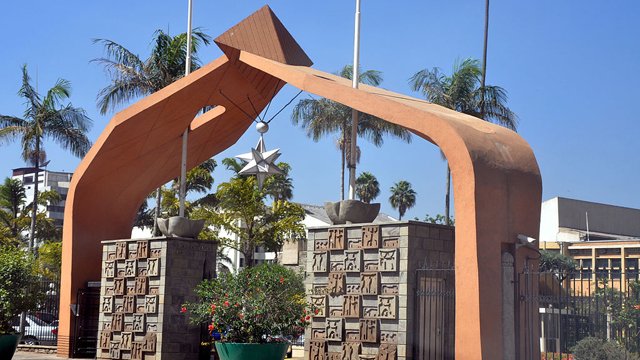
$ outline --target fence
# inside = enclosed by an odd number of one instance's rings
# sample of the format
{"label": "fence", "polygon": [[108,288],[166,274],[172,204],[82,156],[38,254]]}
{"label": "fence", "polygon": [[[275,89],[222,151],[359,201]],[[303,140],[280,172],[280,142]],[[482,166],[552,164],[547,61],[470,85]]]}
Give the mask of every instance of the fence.
{"label": "fence", "polygon": [[[538,326],[540,339],[533,339],[533,333],[526,337],[527,341],[539,341],[542,358],[555,359],[564,354],[569,353],[576,343],[588,336],[615,341],[625,346],[628,352],[640,352],[640,285],[637,272],[625,274],[619,271],[603,271],[581,270],[569,272],[535,272],[526,270],[518,276],[518,293],[520,297],[519,306],[525,306],[525,312],[536,311],[532,307],[537,305],[540,317],[539,324],[524,325],[530,330],[532,326]],[[526,354],[525,359],[534,359],[534,354]]]}
{"label": "fence", "polygon": [[455,273],[453,264],[426,264],[416,271],[416,283],[414,315],[415,323],[413,335],[413,358],[417,360],[445,360],[454,358],[455,342]]}
{"label": "fence", "polygon": [[[46,345],[55,346],[57,343],[58,317],[59,313],[59,281],[42,278],[36,285],[34,290],[37,294],[41,294],[43,297],[37,310],[26,314],[24,334],[21,341],[26,344],[37,345]],[[20,318],[14,320],[13,326],[15,330],[19,330],[20,322]]]}

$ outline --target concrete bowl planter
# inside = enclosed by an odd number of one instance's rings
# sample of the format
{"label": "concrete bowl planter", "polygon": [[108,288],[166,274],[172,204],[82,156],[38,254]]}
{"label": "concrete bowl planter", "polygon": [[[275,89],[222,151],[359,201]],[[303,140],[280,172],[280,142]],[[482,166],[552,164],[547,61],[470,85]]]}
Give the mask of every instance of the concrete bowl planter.
{"label": "concrete bowl planter", "polygon": [[324,206],[328,216],[334,225],[340,224],[361,223],[371,223],[377,216],[380,210],[380,203],[369,204],[358,200],[343,200],[338,202],[326,202]]}
{"label": "concrete bowl planter", "polygon": [[167,219],[157,219],[160,232],[165,236],[170,237],[193,238],[195,239],[202,230],[204,226],[205,219],[193,220],[178,216],[174,216]]}

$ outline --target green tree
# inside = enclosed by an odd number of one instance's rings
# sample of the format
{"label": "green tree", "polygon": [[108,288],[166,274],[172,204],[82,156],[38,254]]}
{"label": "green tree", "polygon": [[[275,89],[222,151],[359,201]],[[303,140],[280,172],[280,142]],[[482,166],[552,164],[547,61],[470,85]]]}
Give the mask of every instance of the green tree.
{"label": "green tree", "polygon": [[416,192],[412,188],[410,183],[406,181],[402,180],[395,184],[390,188],[391,196],[388,198],[393,208],[399,210],[399,220],[401,220],[405,213],[407,209],[411,208],[415,205],[416,197]]}
{"label": "green tree", "polygon": [[370,203],[379,195],[380,191],[379,184],[377,179],[374,175],[369,172],[363,172],[356,180],[356,187],[355,191],[358,198],[362,201],[366,203]]}
{"label": "green tree", "polygon": [[573,258],[570,257],[559,252],[550,251],[542,249],[544,250],[540,250],[540,255],[539,268],[541,272],[551,272],[555,274],[561,282],[568,277],[570,273],[576,269],[577,265]]}
{"label": "green tree", "polygon": [[[292,112],[292,122],[305,128],[307,136],[318,142],[322,137],[333,134],[339,134],[338,147],[341,152],[341,193],[340,198],[344,200],[344,173],[346,161],[350,156],[352,109],[346,106],[325,98],[317,99],[302,99],[297,103]],[[409,131],[398,125],[393,124],[368,114],[360,113],[358,124],[358,136],[365,138],[378,147],[383,146],[384,135],[391,135],[406,142],[410,142],[411,138]],[[368,70],[360,74],[359,82],[370,85],[377,86],[383,81],[380,71]],[[337,74],[351,80],[353,73],[352,65],[347,65]]]}
{"label": "green tree", "polygon": [[22,118],[12,116],[0,115],[0,141],[20,139],[22,146],[22,156],[24,160],[32,163],[35,168],[33,208],[31,215],[31,223],[29,235],[29,248],[33,249],[35,243],[38,197],[38,174],[41,160],[45,154],[43,140],[47,138],[57,143],[63,148],[70,151],[74,156],[83,157],[92,145],[86,135],[91,125],[91,121],[82,108],[73,107],[70,103],[64,105],[60,104],[69,99],[71,90],[70,84],[67,80],[59,79],[43,98],[31,84],[26,65],[22,67],[22,85],[18,94],[26,100],[26,108]]}
{"label": "green tree", "polygon": [[0,187],[0,222],[7,230],[10,236],[14,239],[18,239],[19,233],[18,217],[23,208],[26,201],[26,194],[22,183],[19,179],[5,178],[4,183]]}
{"label": "green tree", "polygon": [[[123,46],[111,40],[103,39],[97,39],[93,42],[103,45],[107,57],[92,60],[102,65],[111,79],[111,83],[101,90],[98,95],[98,107],[101,114],[105,114],[109,111],[113,111],[116,107],[141,97],[146,96],[158,91],[184,76],[186,65],[187,41],[187,34],[183,33],[176,36],[172,36],[158,29],[153,36],[153,45],[150,56],[144,60]],[[196,28],[192,35],[192,57],[191,70],[193,71],[199,68],[200,64],[197,54],[199,48],[210,43],[210,37]],[[160,216],[162,201],[162,186],[156,190],[156,205],[154,215],[154,234],[159,235],[156,219]]]}
{"label": "green tree", "polygon": [[[496,123],[511,129],[515,131],[517,124],[517,117],[506,105],[508,99],[506,90],[498,86],[487,85],[483,86],[482,71],[478,60],[468,58],[460,62],[456,63],[451,76],[446,76],[437,68],[420,70],[409,79],[412,90],[421,92],[428,101],[463,113]],[[445,204],[445,219],[450,219],[450,169],[447,162],[447,170]]]}
{"label": "green tree", "polygon": [[280,162],[276,164],[283,172],[283,174],[275,174],[267,178],[264,185],[266,194],[270,196],[275,201],[284,201],[282,200],[290,201],[293,197],[293,184],[292,179],[289,175],[291,167],[288,163]]}
{"label": "green tree", "polygon": [[215,238],[221,245],[237,250],[244,256],[246,266],[250,267],[254,265],[254,257],[255,251],[258,246],[264,247],[266,251],[279,251],[285,241],[298,239],[304,236],[304,228],[302,224],[305,214],[303,209],[298,205],[282,200],[273,201],[270,207],[265,202],[267,195],[266,191],[258,189],[256,178],[250,175],[249,177],[235,177],[226,182],[219,185],[216,194],[218,203],[216,207],[202,206],[192,211],[192,218],[205,219],[207,228],[211,225],[212,229],[205,231],[203,236]]}

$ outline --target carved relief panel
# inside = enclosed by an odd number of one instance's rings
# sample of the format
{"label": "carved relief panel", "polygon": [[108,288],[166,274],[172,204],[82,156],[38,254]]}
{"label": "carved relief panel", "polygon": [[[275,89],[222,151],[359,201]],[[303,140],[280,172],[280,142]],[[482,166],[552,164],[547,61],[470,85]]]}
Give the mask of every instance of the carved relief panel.
{"label": "carved relief panel", "polygon": [[144,332],[145,330],[145,314],[141,314],[137,313],[133,315],[133,329],[132,327],[133,332]]}
{"label": "carved relief panel", "polygon": [[379,249],[379,260],[378,271],[386,272],[397,271],[398,267],[398,249]]}
{"label": "carved relief panel", "polygon": [[370,306],[368,307],[363,307],[362,311],[364,319],[365,318],[373,318],[373,319],[377,318],[378,312],[378,308],[376,307]]}
{"label": "carved relief panel", "polygon": [[359,321],[360,333],[360,341],[365,342],[369,342],[376,343],[378,339],[378,321],[373,319],[362,319]]}
{"label": "carved relief panel", "polygon": [[329,273],[329,276],[327,290],[330,295],[337,295],[344,294],[345,290],[345,273],[339,272],[337,273]]}
{"label": "carved relief panel", "polygon": [[328,252],[324,251],[314,251],[312,257],[312,271],[315,272],[327,272],[329,259]]}
{"label": "carved relief panel", "polygon": [[136,266],[138,261],[134,260],[125,260],[125,272],[124,276],[127,277],[136,277],[137,273]]}
{"label": "carved relief panel", "polygon": [[145,295],[147,291],[147,285],[148,281],[147,277],[136,277],[135,279],[135,283],[134,294],[139,295]]}
{"label": "carved relief panel", "polygon": [[350,272],[357,272],[361,271],[361,251],[357,250],[346,250],[344,253],[344,267],[345,271]]}
{"label": "carved relief panel", "polygon": [[327,299],[326,295],[312,295],[311,298],[311,304],[315,311],[316,311],[315,316],[318,317],[326,317],[327,311]]}
{"label": "carved relief panel", "polygon": [[376,225],[370,226],[362,226],[362,247],[366,249],[374,249],[379,247],[380,237],[381,234],[380,227]]}
{"label": "carved relief panel", "polygon": [[118,341],[111,341],[109,349],[109,357],[112,359],[120,359],[121,354],[120,349],[120,342]]}
{"label": "carved relief panel", "polygon": [[118,260],[123,260],[127,259],[128,251],[127,243],[125,242],[117,242],[116,245],[115,258]]}
{"label": "carved relief panel", "polygon": [[146,295],[145,298],[145,307],[144,312],[148,314],[155,314],[157,311],[157,296],[155,295]]}
{"label": "carved relief panel", "polygon": [[148,352],[155,352],[156,350],[157,336],[155,332],[150,332],[145,335],[143,343],[143,351]]}
{"label": "carved relief panel", "polygon": [[399,285],[397,284],[382,284],[381,287],[381,293],[385,295],[397,295],[399,292]]}
{"label": "carved relief panel", "polygon": [[112,313],[111,324],[111,330],[114,331],[123,331],[124,315],[123,313],[114,313],[113,315]]}
{"label": "carved relief panel", "polygon": [[125,293],[126,287],[126,283],[124,278],[115,278],[114,281],[114,289],[113,291],[115,295],[124,295]]}
{"label": "carved relief panel", "polygon": [[397,332],[389,331],[381,331],[380,334],[380,343],[384,343],[397,344]]}
{"label": "carved relief panel", "polygon": [[134,295],[125,295],[123,298],[123,312],[127,314],[130,314],[135,312],[135,304],[136,300]]}
{"label": "carved relief panel", "polygon": [[161,249],[152,249],[150,252],[150,257],[153,258],[160,258],[162,253]]}
{"label": "carved relief panel", "polygon": [[375,272],[369,273],[360,273],[360,290],[361,294],[366,295],[378,295],[379,273]]}
{"label": "carved relief panel", "polygon": [[143,241],[138,241],[137,243],[136,258],[140,259],[144,259],[148,257],[149,253],[149,242],[145,240]]}
{"label": "carved relief panel", "polygon": [[147,276],[159,276],[160,260],[159,258],[149,258],[147,261]]}
{"label": "carved relief panel", "polygon": [[397,316],[396,312],[397,306],[397,300],[396,296],[382,295],[378,295],[378,317],[386,319],[396,319]]}
{"label": "carved relief panel", "polygon": [[326,318],[326,324],[325,329],[326,327],[325,338],[326,340],[337,341],[342,341],[343,327],[343,318]]}
{"label": "carved relief panel", "polygon": [[143,356],[143,343],[141,342],[133,342],[132,344],[131,355],[131,359],[134,360],[142,360]]}
{"label": "carved relief panel", "polygon": [[360,347],[360,343],[356,342],[346,342],[342,343],[342,356],[340,360],[359,360]]}
{"label": "carved relief panel", "polygon": [[384,239],[383,244],[383,248],[398,248],[399,246],[399,239],[397,238],[391,238],[387,239]]}
{"label": "carved relief panel", "polygon": [[311,341],[310,344],[310,348],[309,359],[312,360],[325,360],[326,358],[326,342],[322,341]]}
{"label": "carved relief panel", "polygon": [[104,296],[102,297],[101,306],[101,312],[106,313],[111,313],[113,310],[113,297],[111,296]]}
{"label": "carved relief panel", "polygon": [[111,336],[111,332],[107,330],[104,330],[100,333],[99,348],[104,349],[108,349],[110,348]]}
{"label": "carved relief panel", "polygon": [[130,350],[132,345],[133,337],[131,332],[122,332],[121,335],[121,349],[126,350]]}
{"label": "carved relief panel", "polygon": [[397,345],[393,344],[381,344],[379,348],[377,360],[396,360],[397,356]]}
{"label": "carved relief panel", "polygon": [[343,298],[342,316],[346,318],[360,318],[360,295],[344,295]]}
{"label": "carved relief panel", "polygon": [[105,261],[104,263],[104,267],[103,276],[106,278],[113,278],[115,275],[116,274],[115,269],[115,261]]}
{"label": "carved relief panel", "polygon": [[346,228],[333,228],[328,230],[329,246],[329,250],[344,250],[345,246],[346,234]]}
{"label": "carved relief panel", "polygon": [[312,328],[311,331],[311,338],[315,340],[324,340],[326,336],[326,328]]}

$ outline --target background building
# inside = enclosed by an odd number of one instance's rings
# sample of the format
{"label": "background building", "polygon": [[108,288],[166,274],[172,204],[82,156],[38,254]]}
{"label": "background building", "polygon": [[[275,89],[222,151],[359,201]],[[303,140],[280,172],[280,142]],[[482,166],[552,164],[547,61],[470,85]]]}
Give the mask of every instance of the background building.
{"label": "background building", "polygon": [[[53,190],[59,193],[61,197],[61,201],[55,204],[48,204],[45,206],[39,205],[39,211],[46,211],[46,216],[54,220],[56,227],[62,227],[64,216],[64,209],[67,195],[72,177],[72,173],[64,172],[51,171],[44,169],[40,169],[38,173],[38,192]],[[13,169],[12,178],[21,180],[25,190],[27,203],[32,202],[34,193],[35,177],[35,168],[31,167]]]}

